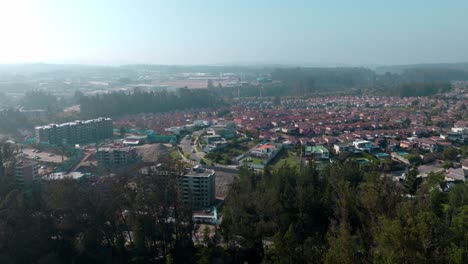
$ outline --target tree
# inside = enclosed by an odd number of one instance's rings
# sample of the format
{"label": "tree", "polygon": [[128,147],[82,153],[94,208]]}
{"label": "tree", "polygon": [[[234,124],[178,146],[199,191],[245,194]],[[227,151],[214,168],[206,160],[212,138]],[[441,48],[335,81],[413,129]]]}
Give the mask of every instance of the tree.
{"label": "tree", "polygon": [[351,235],[349,230],[347,226],[347,222],[342,220],[338,227],[335,227],[331,229],[329,234],[328,243],[330,247],[326,254],[324,263],[339,263],[350,264],[359,262],[356,253],[355,245],[356,245],[354,238]]}
{"label": "tree", "polygon": [[457,149],[453,148],[446,148],[442,153],[442,159],[446,160],[447,161],[457,161],[458,157],[459,154]]}
{"label": "tree", "polygon": [[421,181],[417,177],[419,173],[416,166],[413,166],[409,171],[407,174],[404,184],[404,187],[407,194],[413,195],[415,194]]}

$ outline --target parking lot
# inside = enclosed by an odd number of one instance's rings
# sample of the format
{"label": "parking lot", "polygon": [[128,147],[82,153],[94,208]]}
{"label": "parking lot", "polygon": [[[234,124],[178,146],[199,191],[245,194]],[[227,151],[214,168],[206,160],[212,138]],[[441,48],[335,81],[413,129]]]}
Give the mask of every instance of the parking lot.
{"label": "parking lot", "polygon": [[[23,149],[23,153],[26,154],[29,159],[36,159],[37,161],[55,163],[60,163],[62,162],[62,158],[61,155],[56,155],[52,153],[44,151],[38,152],[33,152],[36,150],[32,149]],[[64,156],[64,161],[68,159],[68,158]],[[35,157],[40,157],[38,158],[33,158]]]}

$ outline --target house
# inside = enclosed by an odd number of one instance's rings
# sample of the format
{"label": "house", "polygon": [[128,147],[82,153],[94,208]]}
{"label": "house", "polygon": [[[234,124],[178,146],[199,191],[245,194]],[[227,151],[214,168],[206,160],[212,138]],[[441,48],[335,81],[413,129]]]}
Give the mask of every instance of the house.
{"label": "house", "polygon": [[250,150],[250,155],[256,157],[262,158],[268,160],[268,161],[272,159],[278,152],[278,146],[272,143],[264,143],[266,144],[258,145]]}
{"label": "house", "polygon": [[223,138],[219,135],[207,135],[202,137],[202,141],[206,143],[207,144],[212,144],[214,142],[223,140],[221,139]]}
{"label": "house", "polygon": [[214,125],[212,126],[206,130],[206,133],[209,135],[218,135],[224,138],[229,139],[233,138],[235,135],[236,134],[234,129],[225,125]]}
{"label": "house", "polygon": [[366,140],[358,140],[353,142],[354,147],[358,150],[366,152],[371,152],[372,150],[372,146],[373,146],[371,142]]}
{"label": "house", "polygon": [[463,133],[468,132],[468,121],[465,121],[461,120],[457,122],[456,122],[451,130],[452,132],[459,133]]}
{"label": "house", "polygon": [[335,152],[335,153],[346,152],[355,152],[355,148],[353,144],[334,144],[333,148]]}
{"label": "house", "polygon": [[281,130],[282,133],[288,133],[286,134],[293,133],[294,133],[298,131],[298,129],[296,127],[292,126],[285,126],[287,127],[282,127]]}
{"label": "house", "polygon": [[330,157],[328,149],[321,145],[316,145],[318,146],[306,146],[305,149],[305,156],[313,158],[314,160],[318,160],[329,159]]}
{"label": "house", "polygon": [[430,151],[431,152],[437,152],[439,149],[439,147],[436,141],[426,138],[416,138],[414,141],[418,143],[419,148]]}
{"label": "house", "polygon": [[454,141],[458,141],[462,139],[462,135],[463,134],[454,132],[450,132],[445,134],[441,133],[440,136],[440,138],[445,140]]}
{"label": "house", "polygon": [[414,142],[403,140],[399,142],[401,143],[399,144],[400,148],[405,149],[411,150],[417,148],[418,144]]}
{"label": "house", "polygon": [[467,180],[467,179],[465,176],[463,168],[459,168],[455,169],[453,168],[449,168],[446,173],[445,175],[445,179],[448,181],[452,181],[463,182]]}

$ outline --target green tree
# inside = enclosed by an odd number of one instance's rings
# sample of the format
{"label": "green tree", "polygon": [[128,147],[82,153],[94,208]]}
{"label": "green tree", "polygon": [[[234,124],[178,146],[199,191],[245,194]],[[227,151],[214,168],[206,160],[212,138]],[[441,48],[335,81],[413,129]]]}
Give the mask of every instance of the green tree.
{"label": "green tree", "polygon": [[406,176],[405,182],[404,183],[404,187],[407,194],[413,195],[415,194],[421,182],[421,180],[417,177],[418,175],[419,174],[416,166],[413,166],[409,171]]}

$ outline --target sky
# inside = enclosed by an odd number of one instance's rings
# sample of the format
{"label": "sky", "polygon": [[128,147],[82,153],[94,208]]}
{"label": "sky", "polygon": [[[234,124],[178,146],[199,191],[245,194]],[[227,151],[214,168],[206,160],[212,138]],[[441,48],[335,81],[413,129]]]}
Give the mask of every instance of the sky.
{"label": "sky", "polygon": [[139,63],[158,64],[246,64],[349,65],[377,65],[452,62],[468,62],[468,0],[251,0],[21,0],[0,0],[0,64],[15,63],[61,63],[114,65]]}

